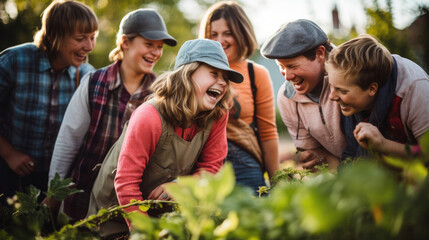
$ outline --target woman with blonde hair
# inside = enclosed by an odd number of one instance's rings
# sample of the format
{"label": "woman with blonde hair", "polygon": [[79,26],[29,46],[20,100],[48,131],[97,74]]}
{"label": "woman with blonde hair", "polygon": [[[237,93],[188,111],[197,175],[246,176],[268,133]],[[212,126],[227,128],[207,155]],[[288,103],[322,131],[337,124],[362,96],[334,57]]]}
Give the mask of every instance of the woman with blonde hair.
{"label": "woman with blonde hair", "polygon": [[48,178],[52,180],[57,172],[61,178],[66,178],[71,170],[76,188],[85,191],[69,196],[64,202],[64,212],[73,219],[81,219],[85,217],[89,203],[89,195],[99,170],[99,166],[110,148],[122,133],[124,123],[128,120],[132,112],[151,93],[150,87],[156,77],[152,69],[161,57],[164,43],[170,46],[176,46],[176,40],[168,34],[164,20],[154,9],[138,9],[125,15],[121,21],[117,38],[117,47],[111,52],[110,57],[115,62],[111,65],[86,75],[73,97],[68,107],[56,141]]}
{"label": "woman with blonde hair", "polygon": [[228,155],[226,160],[233,163],[237,183],[252,188],[255,194],[260,186],[265,186],[264,171],[268,172],[269,178],[279,169],[278,150],[278,137],[275,119],[274,98],[273,89],[269,74],[265,67],[247,60],[258,46],[252,25],[241,6],[232,1],[223,1],[215,4],[208,9],[200,25],[199,37],[211,39],[220,42],[228,59],[231,68],[239,72],[245,77],[242,84],[230,84],[235,91],[234,100],[234,107],[231,112],[227,128],[228,138]]}

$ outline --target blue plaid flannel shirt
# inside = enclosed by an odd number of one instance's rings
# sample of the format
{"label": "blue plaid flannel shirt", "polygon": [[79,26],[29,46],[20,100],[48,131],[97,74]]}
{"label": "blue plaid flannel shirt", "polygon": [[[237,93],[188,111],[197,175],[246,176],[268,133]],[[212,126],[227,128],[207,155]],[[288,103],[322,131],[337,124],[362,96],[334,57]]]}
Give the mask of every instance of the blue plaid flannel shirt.
{"label": "blue plaid flannel shirt", "polygon": [[[33,43],[27,43],[9,48],[0,53],[0,134],[16,149],[36,159],[38,163],[36,171],[43,172],[48,171],[56,136],[62,121],[67,106],[76,88],[76,68],[71,66],[56,75],[57,83],[53,92],[54,81],[55,79],[48,57],[43,50],[37,48]],[[82,64],[79,68],[79,77],[94,69],[90,64]],[[54,134],[47,134],[50,132]]]}

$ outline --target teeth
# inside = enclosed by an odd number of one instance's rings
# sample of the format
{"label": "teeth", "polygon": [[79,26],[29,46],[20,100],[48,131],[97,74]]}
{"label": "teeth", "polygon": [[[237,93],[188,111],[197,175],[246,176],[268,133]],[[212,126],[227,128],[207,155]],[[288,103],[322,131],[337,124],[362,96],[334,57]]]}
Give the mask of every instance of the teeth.
{"label": "teeth", "polygon": [[210,89],[207,91],[213,92],[217,94],[221,94],[221,91],[216,89]]}
{"label": "teeth", "polygon": [[144,60],[149,62],[152,63],[153,63],[153,61],[148,59],[144,57],[143,58]]}
{"label": "teeth", "polygon": [[220,90],[214,89],[208,89],[207,92],[212,93],[216,95],[220,95],[222,92]]}
{"label": "teeth", "polygon": [[301,81],[293,82],[294,85],[299,85],[303,83],[304,79],[299,80]]}

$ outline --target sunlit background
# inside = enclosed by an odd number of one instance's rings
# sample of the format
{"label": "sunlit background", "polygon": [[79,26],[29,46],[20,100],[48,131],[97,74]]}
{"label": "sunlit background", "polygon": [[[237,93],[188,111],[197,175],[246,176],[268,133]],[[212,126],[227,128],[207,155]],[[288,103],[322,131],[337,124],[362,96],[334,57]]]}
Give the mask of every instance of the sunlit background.
{"label": "sunlit background", "polygon": [[[428,71],[429,55],[429,0],[262,0],[237,1],[242,5],[254,26],[258,41],[260,45],[284,23],[301,18],[309,19],[317,23],[328,35],[333,44],[339,44],[363,33],[368,33],[378,38],[392,53],[396,53],[411,59],[416,62]],[[83,0],[83,2],[93,8],[99,19],[99,35],[96,46],[89,59],[90,63],[97,68],[109,65],[108,54],[115,44],[115,38],[121,18],[128,12],[140,8],[154,8],[165,18],[169,33],[178,40],[178,46],[174,47],[165,46],[163,56],[154,68],[157,74],[170,69],[181,44],[185,41],[197,37],[199,22],[206,9],[216,1],[212,0],[159,0],[155,1],[137,0]],[[0,0],[0,50],[22,43],[31,41],[35,32],[40,26],[40,16],[44,8],[48,6],[51,1],[43,0]],[[251,59],[264,65],[269,69],[276,93],[278,88],[284,81],[273,61],[264,59],[257,50]]]}

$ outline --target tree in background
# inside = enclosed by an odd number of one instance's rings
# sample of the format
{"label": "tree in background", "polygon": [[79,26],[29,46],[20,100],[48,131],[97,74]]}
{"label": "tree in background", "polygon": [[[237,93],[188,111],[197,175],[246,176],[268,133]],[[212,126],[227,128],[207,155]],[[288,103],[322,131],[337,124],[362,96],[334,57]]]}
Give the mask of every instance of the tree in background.
{"label": "tree in background", "polygon": [[367,15],[367,19],[366,32],[371,35],[379,39],[381,43],[387,47],[389,51],[407,58],[415,62],[421,66],[427,71],[429,70],[428,63],[429,39],[429,35],[425,26],[429,26],[428,6],[420,6],[420,16],[416,18],[416,20],[411,26],[418,21],[423,21],[423,23],[416,26],[412,29],[410,27],[403,30],[396,29],[393,24],[392,4],[392,0],[386,0],[387,9],[382,9],[379,4],[379,0],[373,0],[373,8],[364,6],[364,9]]}
{"label": "tree in background", "polygon": [[408,38],[417,58],[418,63],[429,73],[429,30],[428,32],[429,26],[429,5],[423,6],[419,6],[419,17],[408,27],[400,33]]}

